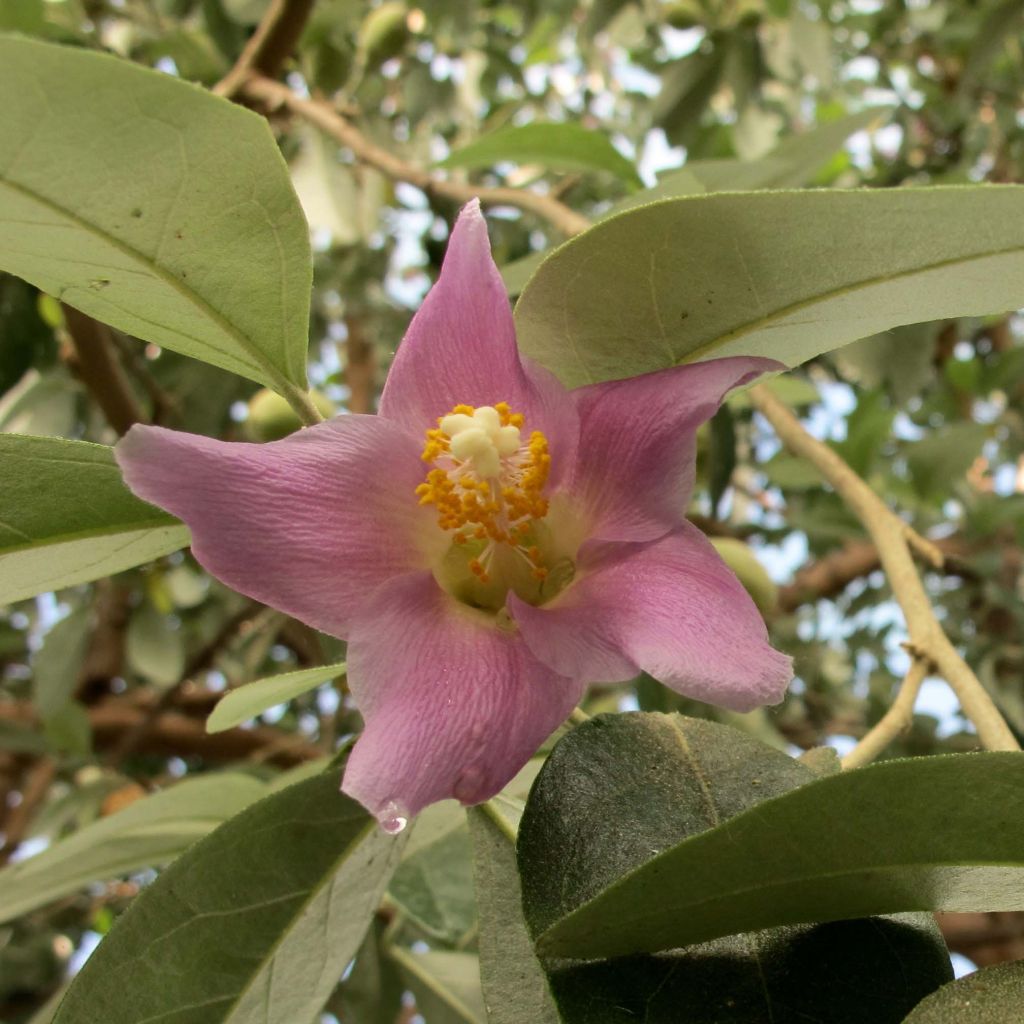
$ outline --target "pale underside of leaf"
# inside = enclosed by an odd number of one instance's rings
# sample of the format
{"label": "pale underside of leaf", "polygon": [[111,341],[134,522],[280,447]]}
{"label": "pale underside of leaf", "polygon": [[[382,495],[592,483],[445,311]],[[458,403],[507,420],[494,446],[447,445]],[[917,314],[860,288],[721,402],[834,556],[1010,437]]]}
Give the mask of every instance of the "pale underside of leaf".
{"label": "pale underside of leaf", "polygon": [[658,202],[612,217],[558,249],[531,278],[516,309],[518,337],[523,350],[573,385],[633,375],[711,356],[768,355],[792,366],[844,343],[900,325],[935,318],[985,314],[1015,308],[1024,302],[1024,234],[1019,227],[1024,209],[1024,189],[1008,186],[870,191],[815,191],[712,194]]}

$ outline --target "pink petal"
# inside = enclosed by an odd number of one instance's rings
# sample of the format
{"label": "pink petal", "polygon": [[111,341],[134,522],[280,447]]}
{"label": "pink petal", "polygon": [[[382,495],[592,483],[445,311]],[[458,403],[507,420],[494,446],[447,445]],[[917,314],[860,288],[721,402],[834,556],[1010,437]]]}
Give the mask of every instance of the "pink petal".
{"label": "pink petal", "polygon": [[615,682],[632,678],[643,670],[684,695],[740,711],[780,701],[792,677],[791,659],[769,646],[766,628],[751,598],[699,530],[689,524],[657,541],[643,544],[602,543],[584,547],[579,576],[553,603],[535,608],[510,595],[508,607],[533,653],[558,673],[575,675],[589,682]]}
{"label": "pink petal", "polygon": [[575,411],[564,387],[544,369],[520,360],[508,296],[491,255],[486,223],[475,199],[463,209],[453,229],[440,276],[414,317],[392,364],[380,402],[380,415],[406,427],[419,437],[457,404],[476,406],[507,402],[513,411],[524,414],[526,431],[541,430],[548,438],[552,459],[552,484],[571,467],[578,427]]}
{"label": "pink petal", "polygon": [[502,788],[567,716],[581,696],[581,684],[556,674],[536,660],[514,630],[498,628],[490,617],[459,604],[442,591],[429,573],[413,573],[388,582],[374,594],[354,622],[348,649],[348,678],[355,700],[367,724],[349,759],[342,789],[381,818],[411,816],[431,802],[454,796],[466,805],[484,801]]}
{"label": "pink petal", "polygon": [[423,543],[440,535],[430,511],[420,506],[414,491],[425,475],[417,441],[393,425],[372,416],[345,415],[269,444],[231,443],[156,427],[134,426],[115,449],[127,484],[137,495],[182,518],[191,529],[193,554],[206,569],[231,587],[331,634],[345,636],[350,617],[374,588],[390,577],[427,565]]}
{"label": "pink petal", "polygon": [[680,524],[694,483],[696,429],[716,412],[727,392],[763,373],[785,368],[772,360],[750,357],[735,357],[684,365],[627,379],[588,386],[572,391],[581,418],[577,471],[573,488],[588,516],[591,537],[612,540],[642,541],[656,539]]}

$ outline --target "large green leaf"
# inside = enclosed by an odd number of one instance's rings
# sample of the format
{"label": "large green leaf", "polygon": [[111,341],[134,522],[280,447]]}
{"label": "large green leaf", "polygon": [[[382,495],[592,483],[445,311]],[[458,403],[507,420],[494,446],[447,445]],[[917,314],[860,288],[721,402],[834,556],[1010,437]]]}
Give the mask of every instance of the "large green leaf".
{"label": "large green leaf", "polygon": [[0,870],[0,922],[16,918],[98,881],[105,881],[143,869],[167,863],[200,838],[265,794],[266,786],[254,778],[237,773],[217,773],[183,781],[90,824],[32,857]]}
{"label": "large green leaf", "polygon": [[777,928],[723,938],[668,953],[585,963],[564,962],[553,969],[551,982],[565,1024],[747,1024],[810,1024],[900,1024],[909,1008],[950,978],[952,971],[942,938],[930,914],[917,914]]}
{"label": "large green leaf", "polygon": [[0,435],[0,604],[104,576],[151,560],[189,544],[189,530],[172,517],[133,496],[124,485],[110,448],[85,442],[15,435]]}
{"label": "large green leaf", "polygon": [[[532,792],[520,835],[520,858],[527,918],[543,952],[548,956],[599,957],[661,950],[771,926],[916,910],[1024,910],[1024,755],[1015,752],[954,755],[889,761],[855,771],[819,778],[750,807],[752,793],[777,794],[802,766],[771,762],[767,747],[755,757],[745,754],[729,783],[710,794],[710,830],[687,839],[683,812],[672,826],[628,808],[650,803],[672,806],[660,792],[704,785],[716,759],[738,759],[739,740],[710,745],[699,764],[692,755],[691,725],[678,716],[642,715],[601,721],[576,730],[557,747]],[[603,794],[616,774],[629,782],[615,790],[621,830],[653,829],[642,858],[601,849],[597,839],[610,811]],[[573,812],[565,811],[563,792],[580,786]],[[602,778],[601,792],[587,790],[588,778]]]}
{"label": "large green leaf", "polygon": [[581,171],[608,171],[629,184],[638,186],[642,183],[634,165],[619,152],[604,134],[573,123],[550,124],[539,123],[502,128],[453,151],[439,166],[451,168],[471,168],[488,167],[500,162],[535,163],[549,169]]}
{"label": "large green leaf", "polygon": [[[793,188],[805,185],[851,134],[878,124],[889,113],[884,109],[875,109],[842,117],[785,140],[767,156],[757,160],[715,159],[690,161],[681,168],[665,173],[653,187],[634,192],[612,204],[608,212],[598,217],[598,221],[633,208],[659,200],[719,191],[745,191],[774,188]],[[519,296],[532,275],[552,251],[544,250],[530,254],[500,268],[502,277],[510,296]]]}
{"label": "large green leaf", "polygon": [[987,967],[948,984],[926,998],[906,1019],[905,1024],[1017,1024],[1024,1013],[1024,960]]}
{"label": "large green leaf", "polygon": [[542,264],[523,292],[515,312],[521,349],[573,385],[629,376],[703,358],[744,354],[769,356],[792,366],[830,349],[900,324],[1013,309],[1024,303],[1024,188],[1016,186],[965,186],[899,190],[718,193],[657,202],[611,217],[564,245]]}
{"label": "large green leaf", "polygon": [[56,1018],[56,1024],[141,1024],[159,1019],[181,1024],[291,1024],[313,1020],[361,943],[404,842],[386,835],[360,806],[339,792],[340,771],[335,770],[275,793],[230,820],[172,864],[129,908],[74,981]]}
{"label": "large green leaf", "polygon": [[523,804],[499,795],[484,805],[469,810],[468,817],[474,852],[474,869],[480,928],[478,940],[482,988],[489,1024],[561,1024],[562,1019],[553,1001],[544,971],[536,955],[523,918],[520,883],[516,863],[514,844]]}
{"label": "large green leaf", "polygon": [[[519,837],[526,911],[533,921],[555,915],[624,872],[650,861],[652,852],[716,826],[722,820],[815,778],[808,768],[740,731],[705,721],[658,715],[599,717],[559,744],[539,778]],[[650,1024],[740,1024],[767,1019],[782,1024],[821,1020],[836,1024],[897,1024],[910,1007],[952,975],[947,953],[930,915],[777,928],[727,937],[668,953],[591,962],[548,960],[543,965],[565,1024],[619,1024],[642,1018]],[[487,975],[482,928],[481,953],[486,991]],[[614,932],[615,918],[607,918],[601,928]]]}
{"label": "large green leaf", "polygon": [[204,360],[286,392],[304,388],[311,268],[307,229],[284,163],[264,118],[185,82],[107,55],[14,37],[0,37],[0,94],[18,98],[0,109],[0,266],[104,322],[139,337]]}
{"label": "large green leaf", "polygon": [[212,733],[226,730],[253,718],[267,709],[286,702],[320,685],[345,673],[345,662],[282,674],[245,684],[227,693],[217,704],[207,720],[207,731]]}

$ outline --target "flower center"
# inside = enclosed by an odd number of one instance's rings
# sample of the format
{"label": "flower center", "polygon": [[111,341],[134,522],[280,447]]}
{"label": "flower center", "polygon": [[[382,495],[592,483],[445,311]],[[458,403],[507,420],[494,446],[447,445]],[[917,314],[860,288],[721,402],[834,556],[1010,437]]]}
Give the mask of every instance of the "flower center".
{"label": "flower center", "polygon": [[438,427],[427,430],[422,459],[434,465],[416,491],[420,504],[436,506],[440,529],[453,532],[453,544],[472,549],[467,567],[482,584],[491,582],[493,566],[502,547],[513,551],[535,580],[542,581],[549,575],[534,533],[536,525],[548,514],[549,503],[542,493],[550,470],[551,459],[546,436],[540,431],[533,431],[525,442],[521,433],[525,419],[502,402],[492,406],[457,405],[450,413],[438,419]]}

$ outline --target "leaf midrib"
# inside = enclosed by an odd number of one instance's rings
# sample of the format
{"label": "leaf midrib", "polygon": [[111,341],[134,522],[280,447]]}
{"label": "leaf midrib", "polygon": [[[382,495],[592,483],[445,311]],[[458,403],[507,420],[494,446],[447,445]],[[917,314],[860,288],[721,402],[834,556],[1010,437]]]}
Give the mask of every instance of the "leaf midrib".
{"label": "leaf midrib", "polygon": [[185,528],[185,524],[178,520],[170,517],[157,517],[128,523],[113,524],[108,526],[98,527],[67,533],[47,535],[24,544],[9,546],[0,546],[0,558],[11,555],[76,541],[153,529],[181,527]]}
{"label": "leaf midrib", "polygon": [[292,383],[248,337],[243,331],[220,313],[195,291],[184,286],[178,278],[161,264],[94,224],[39,193],[30,187],[3,176],[0,183],[15,192],[43,206],[82,230],[95,236],[129,258],[141,264],[163,283],[212,322],[237,345],[253,362],[253,369],[263,373],[276,388],[288,390]]}
{"label": "leaf midrib", "polygon": [[[730,902],[751,894],[781,891],[811,883],[854,876],[868,872],[886,875],[924,867],[941,868],[967,868],[990,869],[1003,868],[1024,871],[1024,860],[1013,862],[993,860],[973,860],[965,864],[962,859],[945,860],[938,859],[913,861],[906,863],[867,863],[858,867],[847,867],[831,871],[818,871],[758,884],[744,885],[723,890],[714,896],[703,900],[679,902],[663,899],[663,907],[658,916],[678,915],[681,911],[712,906],[725,902]],[[590,911],[601,900],[600,896],[578,908],[545,930],[537,939],[538,947],[558,940],[560,930],[572,923],[577,916]],[[619,914],[617,923],[630,925],[642,921],[651,915],[617,909]],[[876,913],[936,908],[899,907]]]}
{"label": "leaf midrib", "polygon": [[266,966],[272,962],[282,946],[290,935],[295,923],[302,917],[327,884],[331,883],[343,863],[359,845],[366,841],[378,826],[376,821],[370,818],[331,864],[331,869],[323,873],[318,883],[311,887],[308,893],[291,919],[289,925],[281,930],[273,943],[251,973],[248,982],[242,985],[232,1000],[225,1013],[224,1021],[230,1020],[244,997],[251,991],[257,979],[261,977]]}

